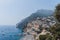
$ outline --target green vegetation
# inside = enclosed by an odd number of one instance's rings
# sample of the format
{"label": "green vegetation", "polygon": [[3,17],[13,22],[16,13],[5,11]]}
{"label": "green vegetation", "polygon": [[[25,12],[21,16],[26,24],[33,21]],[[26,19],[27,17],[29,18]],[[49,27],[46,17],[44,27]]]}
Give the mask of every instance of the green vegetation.
{"label": "green vegetation", "polygon": [[59,23],[60,21],[60,5],[59,3],[56,7],[55,12],[55,17],[58,21]]}
{"label": "green vegetation", "polygon": [[52,40],[53,37],[51,37],[53,36],[47,33],[46,35],[41,35],[39,36],[39,40]]}

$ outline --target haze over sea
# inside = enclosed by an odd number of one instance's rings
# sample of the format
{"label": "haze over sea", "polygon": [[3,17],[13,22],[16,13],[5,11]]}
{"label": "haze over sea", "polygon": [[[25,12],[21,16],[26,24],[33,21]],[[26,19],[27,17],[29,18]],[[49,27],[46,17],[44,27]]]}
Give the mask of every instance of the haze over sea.
{"label": "haze over sea", "polygon": [[12,26],[8,25],[10,26],[3,25],[5,26],[0,26],[0,40],[18,40],[22,37],[21,34],[22,34],[21,30],[17,29],[16,26]]}

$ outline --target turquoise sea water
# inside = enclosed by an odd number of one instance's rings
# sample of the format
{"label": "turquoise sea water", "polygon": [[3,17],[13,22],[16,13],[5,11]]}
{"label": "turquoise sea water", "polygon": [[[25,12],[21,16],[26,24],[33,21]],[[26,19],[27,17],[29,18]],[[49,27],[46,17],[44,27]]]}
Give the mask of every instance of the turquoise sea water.
{"label": "turquoise sea water", "polygon": [[21,33],[22,34],[21,30],[16,28],[16,26],[0,26],[0,40],[18,40],[22,37]]}

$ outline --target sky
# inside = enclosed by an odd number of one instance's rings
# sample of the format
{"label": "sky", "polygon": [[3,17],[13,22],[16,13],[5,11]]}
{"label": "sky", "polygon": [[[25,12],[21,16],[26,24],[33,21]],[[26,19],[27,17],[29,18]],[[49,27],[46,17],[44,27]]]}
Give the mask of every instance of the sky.
{"label": "sky", "polygon": [[59,3],[60,3],[60,0],[0,0],[0,25],[15,25],[23,19],[27,17],[38,10],[41,9],[54,10],[56,5]]}

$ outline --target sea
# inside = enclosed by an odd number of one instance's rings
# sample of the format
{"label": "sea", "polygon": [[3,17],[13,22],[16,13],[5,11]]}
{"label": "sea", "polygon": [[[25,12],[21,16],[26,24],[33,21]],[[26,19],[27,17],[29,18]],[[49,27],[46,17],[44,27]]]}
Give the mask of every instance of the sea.
{"label": "sea", "polygon": [[17,28],[16,27],[16,26],[7,25],[9,26],[5,25],[4,26],[0,26],[0,40],[19,40],[23,37],[22,34],[22,30]]}

